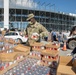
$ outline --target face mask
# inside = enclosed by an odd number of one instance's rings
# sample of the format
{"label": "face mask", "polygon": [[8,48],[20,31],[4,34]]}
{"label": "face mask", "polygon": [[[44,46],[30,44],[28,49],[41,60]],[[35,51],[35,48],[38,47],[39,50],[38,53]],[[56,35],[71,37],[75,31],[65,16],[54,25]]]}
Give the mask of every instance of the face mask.
{"label": "face mask", "polygon": [[33,24],[31,21],[27,22],[31,25]]}

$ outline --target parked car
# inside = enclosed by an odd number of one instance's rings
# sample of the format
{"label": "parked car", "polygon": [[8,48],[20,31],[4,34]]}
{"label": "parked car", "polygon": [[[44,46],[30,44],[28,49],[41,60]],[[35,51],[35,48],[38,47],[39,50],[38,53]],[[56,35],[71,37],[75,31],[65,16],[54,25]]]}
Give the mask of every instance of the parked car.
{"label": "parked car", "polygon": [[21,44],[22,43],[27,42],[27,40],[28,38],[20,34],[22,33],[19,32],[9,32],[5,34],[4,37],[6,38],[10,38],[19,40]]}

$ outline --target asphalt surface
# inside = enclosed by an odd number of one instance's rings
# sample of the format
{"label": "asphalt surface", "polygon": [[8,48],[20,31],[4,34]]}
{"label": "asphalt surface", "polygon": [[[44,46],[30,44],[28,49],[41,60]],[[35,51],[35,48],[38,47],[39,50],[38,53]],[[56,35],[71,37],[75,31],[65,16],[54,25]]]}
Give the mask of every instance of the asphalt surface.
{"label": "asphalt surface", "polygon": [[63,49],[63,42],[60,47],[60,52],[59,50],[60,54],[59,52],[60,56],[67,56],[67,54],[69,54],[74,50],[72,50],[67,47],[66,48],[65,52]]}
{"label": "asphalt surface", "polygon": [[67,56],[67,54],[69,54],[73,51],[69,49],[68,49],[65,51],[64,51],[61,49],[60,48],[59,55],[62,56]]}

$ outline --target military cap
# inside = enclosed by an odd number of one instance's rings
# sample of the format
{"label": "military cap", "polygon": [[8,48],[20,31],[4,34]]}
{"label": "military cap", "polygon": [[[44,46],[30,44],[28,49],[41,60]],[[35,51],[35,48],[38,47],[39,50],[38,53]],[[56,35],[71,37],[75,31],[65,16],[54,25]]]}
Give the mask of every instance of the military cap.
{"label": "military cap", "polygon": [[27,21],[34,17],[34,14],[29,14],[27,20]]}

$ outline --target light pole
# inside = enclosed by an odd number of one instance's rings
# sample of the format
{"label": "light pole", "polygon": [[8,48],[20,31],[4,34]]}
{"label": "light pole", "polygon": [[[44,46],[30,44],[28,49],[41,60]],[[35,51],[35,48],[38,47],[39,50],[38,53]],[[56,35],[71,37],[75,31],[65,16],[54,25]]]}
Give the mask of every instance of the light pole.
{"label": "light pole", "polygon": [[49,6],[50,8],[51,11],[51,7],[54,6],[54,13],[55,11],[55,4],[53,4]]}
{"label": "light pole", "polygon": [[46,5],[45,4],[45,2],[40,5],[42,6]]}
{"label": "light pole", "polygon": [[50,3],[49,3],[45,5],[45,9],[46,11],[46,7],[50,5]]}
{"label": "light pole", "polygon": [[40,9],[40,1],[37,3],[39,7],[39,11]]}

